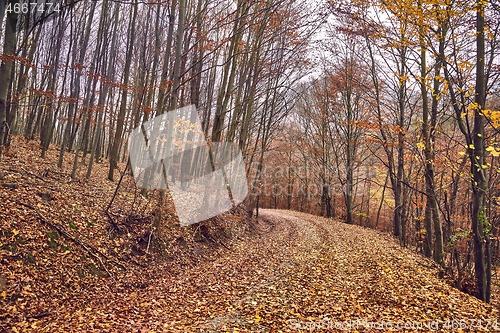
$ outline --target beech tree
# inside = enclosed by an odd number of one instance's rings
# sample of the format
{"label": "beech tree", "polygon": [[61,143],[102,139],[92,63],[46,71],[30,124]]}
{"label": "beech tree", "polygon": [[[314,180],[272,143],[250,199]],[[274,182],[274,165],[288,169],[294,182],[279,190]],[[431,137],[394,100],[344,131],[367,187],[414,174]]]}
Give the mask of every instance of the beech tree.
{"label": "beech tree", "polygon": [[[0,158],[2,154],[2,148],[10,131],[6,118],[7,108],[7,97],[10,84],[11,71],[15,57],[16,44],[17,40],[17,24],[18,14],[13,11],[9,11],[6,17],[5,32],[3,48],[3,55],[1,59],[2,62],[0,66]],[[5,8],[0,8],[1,12],[2,22]],[[13,0],[9,3],[13,5],[19,2],[18,0]]]}
{"label": "beech tree", "polygon": [[108,176],[109,181],[114,179],[114,170],[116,169],[119,157],[119,151],[122,144],[122,136],[124,128],[127,103],[129,88],[130,71],[134,46],[136,21],[138,8],[138,2],[136,0],[133,5],[133,9],[130,14],[130,20],[129,31],[127,41],[126,56],[123,77],[123,88],[121,94],[121,98],[119,112],[117,118],[116,129],[109,157],[110,157],[110,170]]}

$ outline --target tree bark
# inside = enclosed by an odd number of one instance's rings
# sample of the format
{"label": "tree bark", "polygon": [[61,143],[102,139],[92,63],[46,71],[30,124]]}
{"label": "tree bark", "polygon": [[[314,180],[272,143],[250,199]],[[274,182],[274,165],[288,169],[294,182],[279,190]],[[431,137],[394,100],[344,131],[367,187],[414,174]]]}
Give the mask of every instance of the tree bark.
{"label": "tree bark", "polygon": [[[11,70],[14,59],[16,43],[16,29],[18,16],[14,11],[10,11],[7,15],[5,29],[4,46],[3,50],[4,58],[0,67],[0,157],[1,157],[5,138],[8,134],[9,130],[6,120],[7,96],[10,83]],[[12,5],[13,5],[19,2],[18,0],[13,0]]]}
{"label": "tree bark", "polygon": [[483,111],[485,106],[486,95],[485,62],[485,38],[484,34],[485,26],[485,1],[478,0],[476,3],[476,26],[477,30],[476,45],[477,49],[476,60],[476,73],[474,119],[474,123],[472,137],[473,146],[468,146],[469,157],[471,161],[472,187],[473,191],[472,206],[472,229],[474,242],[475,274],[477,286],[477,297],[486,302],[490,303],[491,287],[491,253],[489,235],[491,226],[487,220],[486,211],[486,201],[487,179],[486,172],[484,166],[486,165],[484,140],[485,126]]}
{"label": "tree bark", "polygon": [[113,181],[114,177],[114,171],[117,167],[119,156],[119,150],[121,143],[124,128],[127,100],[129,88],[129,80],[132,57],[132,52],[134,48],[135,30],[138,6],[138,1],[134,0],[133,10],[131,14],[129,32],[127,40],[127,52],[123,77],[123,87],[119,111],[117,119],[116,129],[111,150],[109,157],[110,165],[108,176],[109,180]]}

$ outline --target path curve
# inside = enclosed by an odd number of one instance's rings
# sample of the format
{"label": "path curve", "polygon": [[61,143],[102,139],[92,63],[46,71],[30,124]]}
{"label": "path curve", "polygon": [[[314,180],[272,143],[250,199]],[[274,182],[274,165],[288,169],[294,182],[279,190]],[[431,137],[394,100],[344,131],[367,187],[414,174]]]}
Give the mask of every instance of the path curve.
{"label": "path curve", "polygon": [[408,249],[402,248],[388,235],[373,230],[298,212],[275,210],[260,210],[261,218],[254,226],[253,237],[230,244],[232,251],[227,251],[215,261],[202,263],[175,276],[166,276],[159,270],[156,280],[151,285],[133,289],[110,285],[110,297],[106,299],[92,299],[83,306],[76,305],[71,317],[66,318],[67,327],[55,327],[48,321],[38,323],[39,331],[71,331],[78,326],[82,331],[119,332],[339,332],[388,332],[391,324],[396,332],[461,332],[457,328],[462,327],[462,332],[494,331],[493,322],[498,316],[497,310],[451,287],[437,277],[438,271],[432,267],[432,263]]}

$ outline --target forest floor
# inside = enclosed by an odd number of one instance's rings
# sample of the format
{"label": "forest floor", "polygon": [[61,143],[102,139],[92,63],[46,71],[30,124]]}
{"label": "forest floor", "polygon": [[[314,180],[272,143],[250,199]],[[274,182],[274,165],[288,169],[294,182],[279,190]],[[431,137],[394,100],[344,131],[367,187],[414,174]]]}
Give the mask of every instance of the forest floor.
{"label": "forest floor", "polygon": [[46,161],[38,157],[39,148],[33,143],[18,141],[17,153],[0,160],[0,332],[348,332],[386,332],[391,331],[412,332],[475,332],[500,330],[497,309],[455,289],[438,277],[439,271],[432,262],[399,245],[395,240],[384,233],[306,214],[289,211],[261,210],[261,219],[246,221],[234,214],[227,214],[209,226],[211,241],[200,239],[199,227],[175,228],[175,217],[168,218],[168,233],[158,237],[164,246],[151,253],[149,241],[151,220],[155,218],[154,200],[147,200],[137,193],[130,176],[126,176],[109,211],[111,218],[123,228],[120,232],[112,231],[105,209],[113,196],[118,182],[105,181],[106,164],[96,164],[95,175],[86,181],[84,171],[73,181],[68,176],[72,155],[68,154],[62,171],[55,167],[57,148],[50,150]]}

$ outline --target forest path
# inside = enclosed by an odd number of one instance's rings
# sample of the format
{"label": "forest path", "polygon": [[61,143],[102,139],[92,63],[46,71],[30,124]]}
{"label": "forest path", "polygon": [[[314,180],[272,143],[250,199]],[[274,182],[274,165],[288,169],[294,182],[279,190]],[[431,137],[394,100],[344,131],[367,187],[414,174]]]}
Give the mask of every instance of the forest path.
{"label": "forest path", "polygon": [[[402,249],[392,238],[373,230],[345,224],[340,222],[311,215],[291,211],[261,210],[261,217],[271,228],[260,237],[261,242],[250,247],[243,246],[240,252],[234,254],[243,256],[240,262],[229,261],[230,270],[241,269],[230,282],[240,293],[236,300],[227,300],[228,308],[201,325],[205,332],[232,332],[236,327],[243,331],[268,332],[309,332],[332,331],[387,332],[392,324],[394,331],[408,332],[413,331],[459,331],[460,326],[465,331],[495,331],[498,313],[472,297],[452,288],[437,277],[437,270],[431,267],[431,262],[406,249]],[[251,266],[250,271],[243,268]]]}
{"label": "forest path", "polygon": [[[123,281],[107,284],[79,293],[79,300],[73,299],[61,303],[52,316],[31,322],[31,330],[38,332],[70,332],[85,331],[108,332],[336,332],[387,332],[391,323],[395,331],[408,332],[460,332],[456,328],[462,326],[464,332],[494,331],[494,320],[499,317],[497,310],[451,287],[437,277],[437,270],[431,267],[431,262],[398,245],[391,237],[376,231],[298,212],[270,210],[261,210],[261,219],[255,224],[254,237],[231,243],[232,249],[216,260],[204,262],[175,275],[168,273],[167,264],[155,268],[155,278],[130,284]],[[421,326],[413,331],[410,326],[395,327],[402,324]]]}

